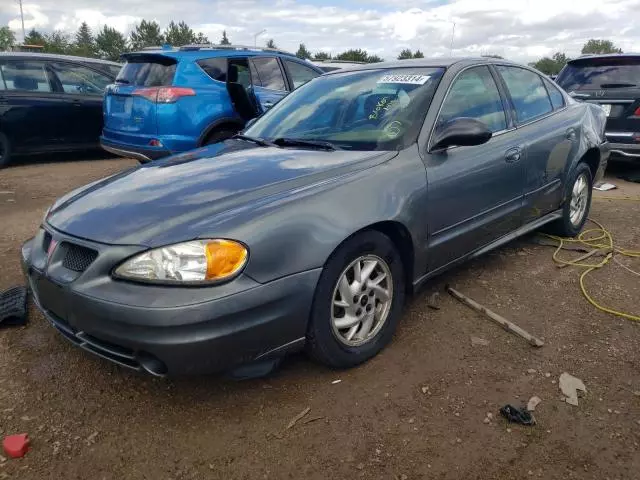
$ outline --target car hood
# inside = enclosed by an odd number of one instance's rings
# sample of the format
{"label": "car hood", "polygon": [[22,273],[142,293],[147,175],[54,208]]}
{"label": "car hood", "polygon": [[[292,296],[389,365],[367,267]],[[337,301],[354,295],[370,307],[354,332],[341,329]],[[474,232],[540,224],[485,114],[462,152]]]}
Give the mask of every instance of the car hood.
{"label": "car hood", "polygon": [[270,197],[293,191],[328,179],[373,166],[393,158],[398,152],[326,151],[255,146],[243,141],[234,141],[207,147],[144,165],[87,185],[64,196],[53,205],[46,217],[46,222],[55,229],[73,236],[108,244],[141,245],[155,247],[159,238],[162,244],[184,241],[184,225],[205,221],[222,212],[263,202]]}

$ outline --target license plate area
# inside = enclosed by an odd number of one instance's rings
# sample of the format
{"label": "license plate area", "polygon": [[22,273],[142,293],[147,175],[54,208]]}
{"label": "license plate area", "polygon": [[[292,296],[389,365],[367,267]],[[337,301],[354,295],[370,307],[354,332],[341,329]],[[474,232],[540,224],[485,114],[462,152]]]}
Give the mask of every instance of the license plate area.
{"label": "license plate area", "polygon": [[113,114],[117,114],[126,116],[130,116],[132,111],[133,97],[115,96],[111,96],[111,111]]}
{"label": "license plate area", "polygon": [[41,275],[40,277],[36,279],[36,288],[38,300],[42,308],[49,311],[58,317],[66,321],[67,317],[67,312],[65,295],[63,287],[56,284]]}

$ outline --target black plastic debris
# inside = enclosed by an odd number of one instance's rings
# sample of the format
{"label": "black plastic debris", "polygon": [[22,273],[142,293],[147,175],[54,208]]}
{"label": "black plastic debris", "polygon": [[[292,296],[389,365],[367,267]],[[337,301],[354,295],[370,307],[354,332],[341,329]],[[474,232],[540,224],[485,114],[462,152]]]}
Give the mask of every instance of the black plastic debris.
{"label": "black plastic debris", "polygon": [[26,321],[27,288],[23,286],[16,286],[4,291],[0,294],[0,326],[13,325],[24,325]]}
{"label": "black plastic debris", "polygon": [[500,413],[510,422],[530,426],[535,425],[536,422],[534,417],[524,408],[520,409],[511,405],[505,405],[500,409]]}

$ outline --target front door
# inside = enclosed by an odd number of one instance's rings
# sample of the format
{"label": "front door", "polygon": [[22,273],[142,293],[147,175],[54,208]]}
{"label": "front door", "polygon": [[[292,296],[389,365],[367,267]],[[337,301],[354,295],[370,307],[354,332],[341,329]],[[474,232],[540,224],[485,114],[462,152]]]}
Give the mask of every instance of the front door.
{"label": "front door", "polygon": [[287,95],[287,85],[282,68],[278,59],[274,57],[255,57],[251,59],[251,73],[255,95],[263,112],[270,108]]}
{"label": "front door", "polygon": [[103,96],[106,86],[112,83],[112,78],[103,73],[81,65],[63,62],[55,62],[48,65],[55,82],[54,86],[65,102],[68,115],[64,117],[66,121],[61,123],[61,132],[63,143],[72,144],[80,144],[84,145],[97,144],[102,131],[103,119]]}
{"label": "front door", "polygon": [[428,191],[429,270],[434,271],[444,267],[465,255],[479,249],[515,229],[521,226],[524,182],[523,160],[526,153],[522,145],[518,143],[516,132],[511,127],[510,117],[506,112],[506,98],[500,93],[493,75],[488,66],[478,66],[462,71],[454,81],[442,105],[434,130],[445,123],[459,117],[471,117],[485,123],[493,133],[493,137],[484,145],[465,147],[451,147],[442,151],[432,151],[426,158]]}

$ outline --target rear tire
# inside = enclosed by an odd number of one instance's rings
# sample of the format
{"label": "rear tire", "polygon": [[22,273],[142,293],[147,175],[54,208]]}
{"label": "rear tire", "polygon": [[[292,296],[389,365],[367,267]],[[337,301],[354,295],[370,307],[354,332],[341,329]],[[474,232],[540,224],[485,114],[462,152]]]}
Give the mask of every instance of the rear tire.
{"label": "rear tire", "polygon": [[307,332],[307,351],[316,360],[333,368],[347,368],[356,366],[378,354],[391,340],[402,312],[405,297],[404,270],[401,258],[392,242],[388,237],[377,231],[366,231],[347,240],[331,255],[323,270],[317,285]]}
{"label": "rear tire", "polygon": [[574,237],[578,235],[587,221],[590,209],[592,196],[592,177],[590,167],[585,163],[581,162],[576,167],[568,179],[564,195],[564,204],[562,210],[562,218],[549,225],[548,232],[563,237]]}
{"label": "rear tire", "polygon": [[0,168],[8,166],[10,162],[11,158],[11,146],[9,140],[6,135],[0,132]]}
{"label": "rear tire", "polygon": [[233,130],[227,129],[220,129],[222,130],[217,130],[209,134],[203,143],[203,146],[218,143],[225,140],[230,138],[238,132]]}

